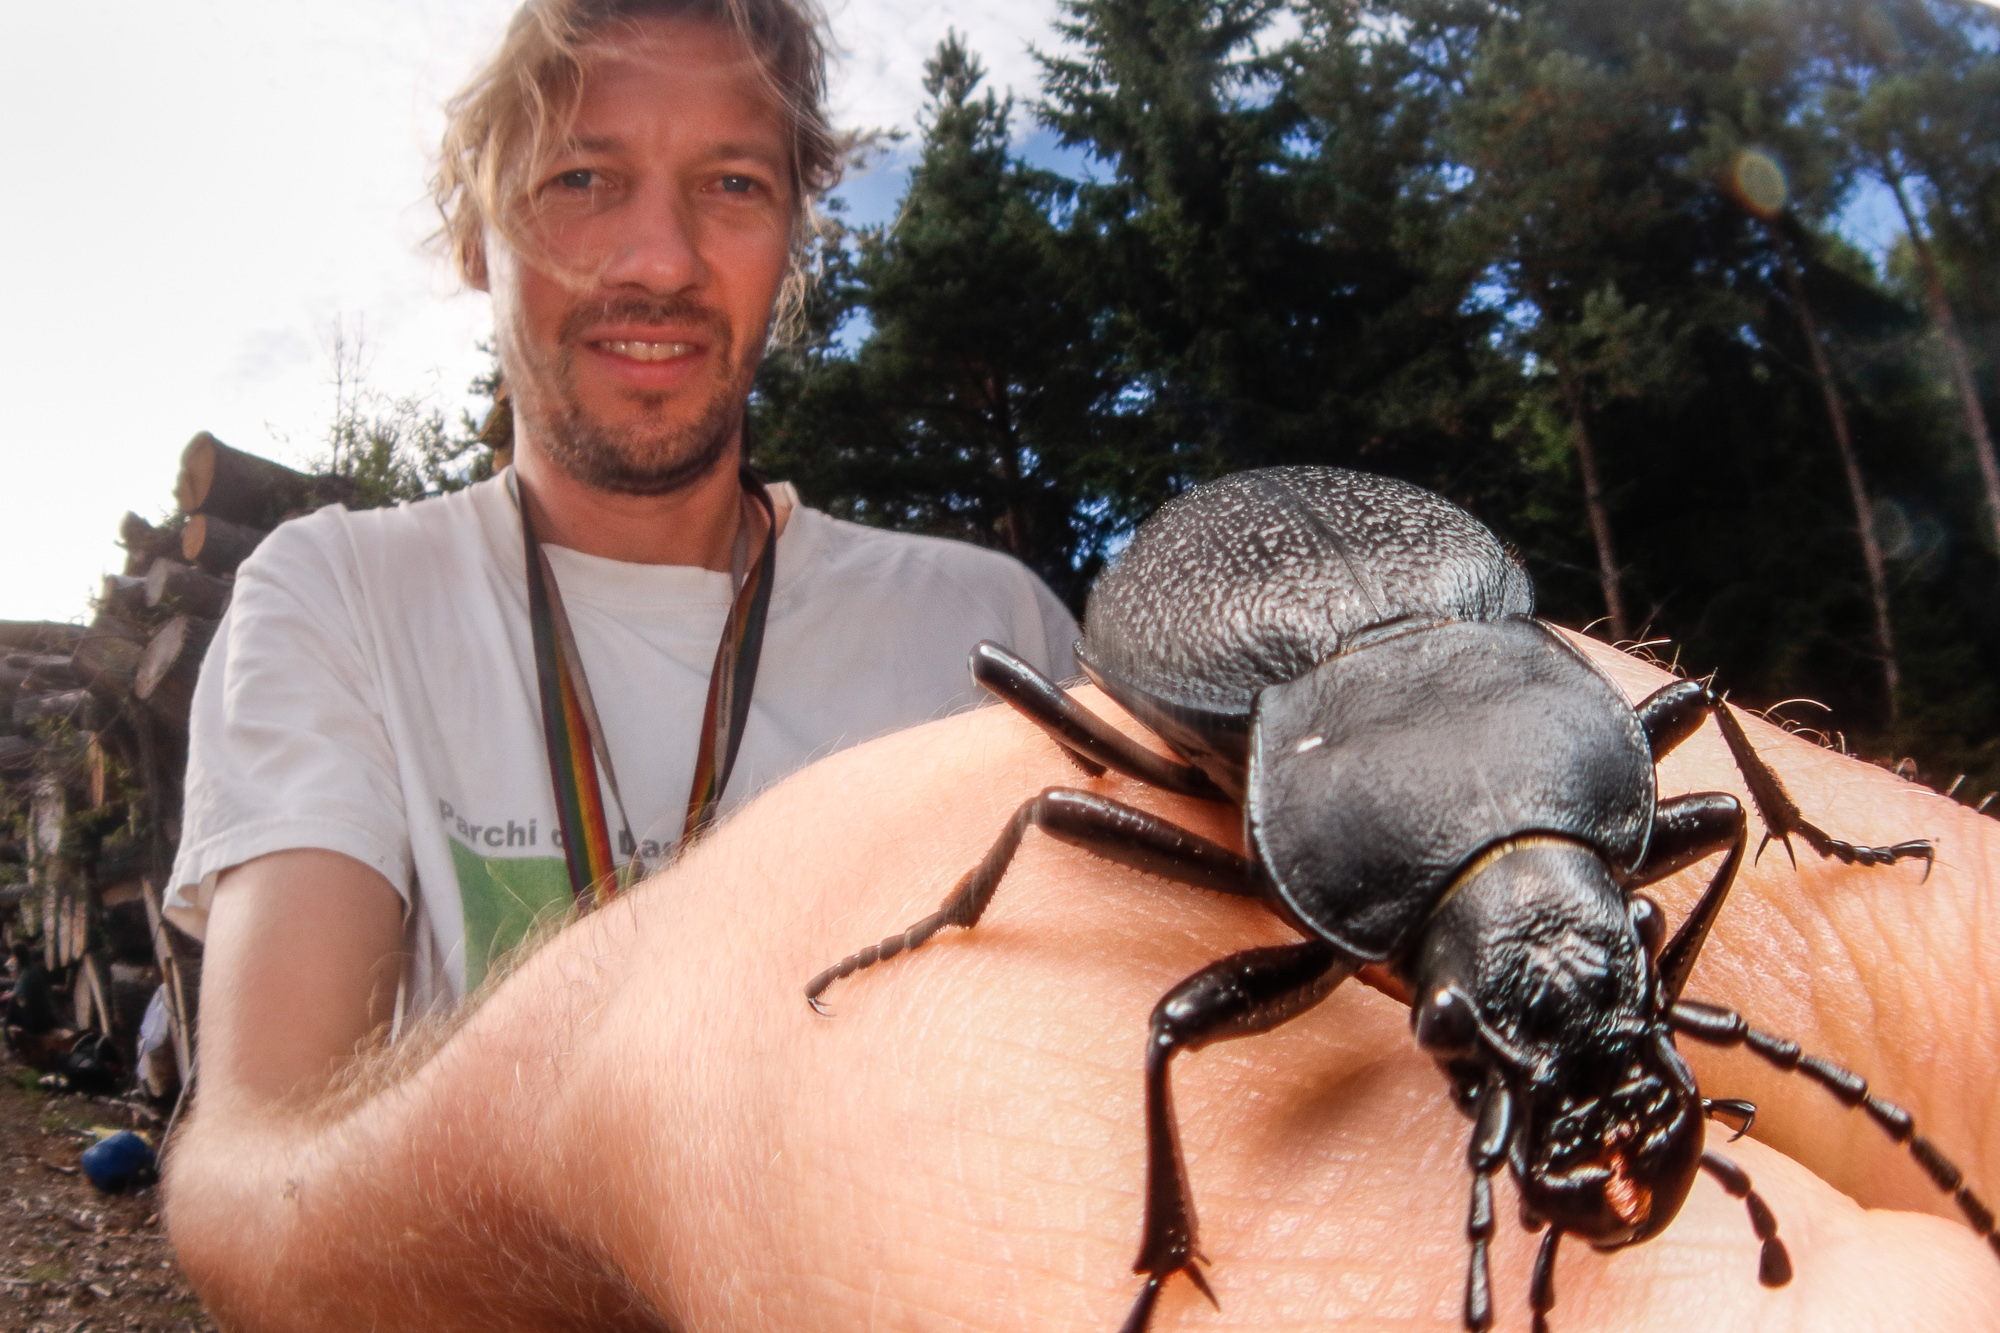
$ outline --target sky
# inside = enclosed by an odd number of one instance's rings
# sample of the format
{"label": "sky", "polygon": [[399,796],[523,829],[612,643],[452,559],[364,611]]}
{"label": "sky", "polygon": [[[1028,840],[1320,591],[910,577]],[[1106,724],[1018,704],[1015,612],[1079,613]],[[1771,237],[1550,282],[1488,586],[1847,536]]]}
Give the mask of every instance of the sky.
{"label": "sky", "polygon": [[[14,5],[0,49],[0,175],[11,201],[0,218],[0,399],[7,423],[0,448],[0,620],[85,619],[102,574],[122,567],[116,524],[128,508],[156,521],[170,510],[179,449],[196,431],[297,466],[318,454],[334,404],[334,343],[357,350],[366,387],[388,397],[418,396],[456,417],[486,359],[476,346],[491,328],[485,297],[461,290],[424,243],[436,220],[424,188],[446,98],[493,47],[516,0],[180,0],[107,0],[85,7]],[[951,27],[985,60],[993,85],[1031,98],[1038,84],[1029,46],[1054,47],[1055,0],[830,0],[835,36],[844,50],[833,80],[837,124],[911,129],[922,98],[922,62]],[[910,154],[905,150],[845,187],[852,221],[883,220],[895,206]],[[1864,244],[1886,245],[1897,225],[1880,199],[1859,201],[1848,226]]]}
{"label": "sky", "polygon": [[[0,252],[12,257],[0,280],[0,620],[83,620],[103,574],[123,568],[117,523],[127,509],[157,522],[170,508],[180,448],[201,429],[237,447],[301,466],[318,453],[333,406],[334,341],[359,350],[366,387],[385,396],[422,396],[455,417],[486,358],[476,349],[491,327],[485,296],[461,290],[424,243],[436,220],[425,190],[445,100],[496,44],[516,0],[181,0],[111,0],[79,10],[50,5],[14,6],[0,50],[0,176],[12,201],[0,215]],[[833,81],[837,124],[913,129],[925,58],[951,26],[965,34],[999,86],[1031,96],[1037,83],[1029,45],[1052,46],[1055,0],[830,0],[834,33],[843,50]],[[904,164],[892,159],[846,188],[859,221],[894,207]]]}

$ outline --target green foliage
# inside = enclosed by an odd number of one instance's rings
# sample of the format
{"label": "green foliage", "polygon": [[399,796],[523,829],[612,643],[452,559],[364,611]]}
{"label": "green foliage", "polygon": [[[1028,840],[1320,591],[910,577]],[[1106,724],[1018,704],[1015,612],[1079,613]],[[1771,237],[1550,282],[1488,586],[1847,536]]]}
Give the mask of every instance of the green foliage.
{"label": "green foliage", "polygon": [[[1818,697],[1833,711],[1807,723],[1871,756],[1916,755],[1931,778],[1970,772],[1970,793],[2000,788],[2000,688],[1984,665],[2000,655],[2000,570],[1962,420],[1909,259],[1892,246],[1885,271],[1841,229],[1857,200],[1897,182],[1935,252],[1991,401],[2000,336],[2000,13],[1950,0],[1232,0],[1066,0],[1035,116],[1090,164],[1074,181],[1026,165],[1013,145],[1024,111],[982,89],[979,61],[954,35],[930,61],[920,150],[895,224],[826,233],[807,340],[767,361],[754,400],[758,462],[844,517],[973,540],[1019,554],[1074,605],[1107,554],[1159,500],[1223,470],[1296,461],[1370,468],[1429,485],[1472,508],[1525,555],[1551,618],[1583,625],[1605,604],[1576,446],[1591,439],[1633,633],[1670,638],[1685,671],[1718,671],[1739,700]],[[1854,508],[1801,318],[1801,300],[1818,327],[1883,541],[1901,684],[1899,720],[1888,720]]]}
{"label": "green foliage", "polygon": [[[1009,152],[1011,104],[977,91],[984,75],[977,59],[952,35],[928,63],[922,151],[897,221],[884,228],[828,236],[818,306],[807,314],[818,336],[803,348],[775,358],[760,380],[757,461],[846,516],[993,545],[1023,559],[1057,589],[1078,598],[1102,561],[1108,536],[1141,512],[1120,493],[1126,421],[1114,408],[1118,382],[1110,372],[1087,306],[1069,300],[1077,270],[1051,215],[1071,194],[1060,178],[1022,166]],[[831,335],[860,292],[865,292],[871,333],[851,357],[836,352]]]}
{"label": "green foliage", "polygon": [[[325,452],[309,462],[311,472],[347,479],[351,487],[346,502],[349,508],[379,507],[454,491],[492,475],[492,456],[478,437],[479,423],[466,413],[454,429],[442,411],[419,395],[388,396],[367,388],[364,380],[364,347],[358,339],[350,345],[343,330],[335,330],[332,349],[335,410],[327,430]],[[499,384],[497,369],[474,379],[472,392],[491,398]]]}

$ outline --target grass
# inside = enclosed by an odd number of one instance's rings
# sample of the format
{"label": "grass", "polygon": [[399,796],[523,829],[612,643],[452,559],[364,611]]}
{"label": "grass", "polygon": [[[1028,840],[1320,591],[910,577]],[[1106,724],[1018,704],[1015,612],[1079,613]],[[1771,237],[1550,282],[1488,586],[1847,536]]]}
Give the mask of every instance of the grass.
{"label": "grass", "polygon": [[31,1068],[21,1068],[15,1072],[13,1080],[24,1095],[31,1100],[40,1099],[48,1094],[39,1084],[40,1072]]}

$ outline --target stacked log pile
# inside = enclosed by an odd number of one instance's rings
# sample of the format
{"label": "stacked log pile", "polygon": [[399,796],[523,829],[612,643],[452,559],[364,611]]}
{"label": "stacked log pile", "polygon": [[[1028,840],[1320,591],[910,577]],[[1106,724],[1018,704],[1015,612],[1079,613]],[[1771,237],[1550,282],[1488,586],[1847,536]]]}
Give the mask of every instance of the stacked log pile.
{"label": "stacked log pile", "polygon": [[[229,602],[238,566],[277,522],[352,495],[346,478],[304,474],[224,445],[204,431],[183,450],[172,518],[158,526],[128,512],[118,527],[125,569],[105,577],[88,625],[0,621],[0,924],[18,973],[7,1015],[9,1039],[36,1063],[84,1082],[100,1066],[115,1084],[135,1075],[154,1097],[169,1097],[191,1072],[200,971],[200,946],[161,916],[161,901],[178,841],[190,710],[200,664]],[[166,1013],[170,1041],[139,1069],[134,1051],[142,1017],[156,994]]]}

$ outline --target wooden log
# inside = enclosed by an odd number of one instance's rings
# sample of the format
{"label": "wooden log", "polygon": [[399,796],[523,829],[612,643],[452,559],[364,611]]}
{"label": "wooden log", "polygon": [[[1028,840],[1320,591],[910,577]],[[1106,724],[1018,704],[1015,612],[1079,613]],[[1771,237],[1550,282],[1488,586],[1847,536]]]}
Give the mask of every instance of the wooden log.
{"label": "wooden log", "polygon": [[144,580],[144,603],[150,609],[161,609],[213,619],[221,616],[227,607],[233,588],[231,583],[169,558],[163,557],[154,562]]}
{"label": "wooden log", "polygon": [[77,974],[72,985],[77,1031],[94,1029],[108,1034],[113,1028],[107,969],[96,953],[86,952],[78,956]]}
{"label": "wooden log", "polygon": [[27,675],[19,688],[27,692],[44,692],[80,689],[86,682],[75,670],[70,656],[64,655],[37,655],[13,655],[9,660],[11,664],[25,667]]}
{"label": "wooden log", "polygon": [[97,602],[101,611],[121,617],[129,617],[141,614],[146,608],[144,578],[115,574],[106,574],[103,578]]}
{"label": "wooden log", "polygon": [[149,957],[143,963],[131,961],[111,961],[107,968],[110,1023],[106,1030],[115,1040],[129,1068],[135,1064],[138,1033],[150,998],[160,985],[158,970]]}
{"label": "wooden log", "polygon": [[[197,945],[192,960],[176,937],[179,933],[164,919],[159,891],[150,879],[143,882],[142,891],[153,937],[156,958],[167,993],[166,1005],[180,1083],[185,1084],[193,1071],[195,1006],[198,1000],[199,974],[199,954]],[[192,979],[182,969],[191,961]]]}
{"label": "wooden log", "polygon": [[131,692],[146,641],[145,633],[139,626],[106,611],[99,614],[78,642],[70,660],[77,675],[91,687],[103,693],[121,697]]}
{"label": "wooden log", "polygon": [[0,719],[10,719],[13,704],[19,692],[26,683],[30,673],[27,669],[14,667],[0,663]]}
{"label": "wooden log", "polygon": [[152,962],[153,958],[149,919],[144,905],[140,878],[134,878],[103,886],[98,892],[98,902],[102,915],[104,946],[112,958],[122,963]]}
{"label": "wooden log", "polygon": [[141,577],[158,556],[178,550],[180,535],[178,527],[156,527],[135,513],[127,512],[120,523],[119,542],[128,552],[124,575]]}
{"label": "wooden log", "polygon": [[183,451],[175,496],[183,512],[217,517],[252,527],[269,529],[289,514],[308,508],[314,495],[314,479],[275,462],[226,446],[204,430],[193,437]]}
{"label": "wooden log", "polygon": [[195,514],[181,531],[181,551],[183,559],[211,574],[232,574],[269,531],[212,515]]}
{"label": "wooden log", "polygon": [[146,649],[135,680],[134,693],[159,718],[185,731],[190,716],[193,694],[203,656],[213,637],[218,622],[178,615],[156,632]]}
{"label": "wooden log", "polygon": [[92,693],[86,689],[67,690],[18,694],[11,711],[11,719],[16,731],[27,731],[38,722],[69,720],[80,730],[95,731],[107,720]]}
{"label": "wooden log", "polygon": [[67,655],[83,632],[79,626],[49,622],[16,622],[0,621],[0,652]]}

